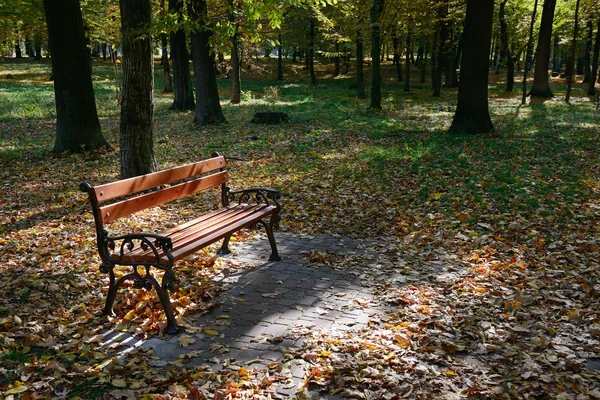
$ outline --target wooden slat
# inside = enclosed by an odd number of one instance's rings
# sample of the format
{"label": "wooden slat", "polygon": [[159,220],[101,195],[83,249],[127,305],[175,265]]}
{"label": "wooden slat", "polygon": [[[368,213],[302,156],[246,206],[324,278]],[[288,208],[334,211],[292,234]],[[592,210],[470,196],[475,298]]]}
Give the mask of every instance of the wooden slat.
{"label": "wooden slat", "polygon": [[[171,252],[175,260],[181,259],[195,252],[201,248],[205,247],[243,228],[258,222],[265,217],[275,212],[276,208],[272,206],[253,206],[249,208],[222,209],[218,211],[237,211],[241,210],[244,211],[219,222],[200,229],[188,223],[187,229],[180,231],[174,231],[171,233],[177,233],[182,232],[186,234],[185,238],[180,239],[178,245]],[[151,262],[155,260],[152,252],[146,251],[140,254],[139,249],[134,249],[133,251],[126,254],[121,258],[118,253],[113,254],[113,259],[118,262],[145,261]],[[168,265],[168,260],[161,251],[161,264]],[[192,223],[198,220],[190,221]]]}
{"label": "wooden slat", "polygon": [[218,173],[186,182],[164,189],[158,191],[145,194],[106,206],[99,209],[101,218],[103,223],[108,223],[120,217],[128,216],[136,212],[159,205],[163,204],[181,197],[195,193],[201,190],[211,188],[227,182],[228,178],[226,170]]}
{"label": "wooden slat", "polygon": [[210,172],[227,166],[226,161],[223,156],[220,156],[195,163],[188,164],[183,166],[135,177],[114,182],[98,186],[93,188],[99,203],[119,197],[136,193],[191,177]]}

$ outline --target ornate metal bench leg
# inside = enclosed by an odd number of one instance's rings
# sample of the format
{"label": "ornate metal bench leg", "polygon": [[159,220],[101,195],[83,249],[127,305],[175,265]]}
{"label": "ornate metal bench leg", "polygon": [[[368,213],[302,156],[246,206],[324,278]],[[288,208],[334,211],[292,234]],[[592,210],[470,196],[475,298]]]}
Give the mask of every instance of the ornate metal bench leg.
{"label": "ornate metal bench leg", "polygon": [[114,265],[107,265],[103,263],[100,267],[100,271],[109,274],[109,289],[108,291],[104,309],[102,315],[110,316],[114,316],[113,305],[116,298],[117,293],[119,285],[115,281],[115,276],[113,270]]}
{"label": "ornate metal bench leg", "polygon": [[167,326],[164,331],[168,334],[173,334],[177,333],[178,329],[175,319],[173,310],[170,301],[169,293],[167,288],[159,286],[157,286],[156,289],[162,306],[164,310],[167,321]]}
{"label": "ornate metal bench leg", "polygon": [[281,257],[279,256],[273,231],[273,224],[272,222],[268,224],[264,221],[260,221],[264,226],[269,239],[270,244],[272,251],[272,253],[270,257],[269,256],[269,261],[280,261]]}
{"label": "ornate metal bench leg", "polygon": [[231,253],[231,252],[228,246],[230,239],[231,235],[224,237],[224,239],[221,248],[218,252],[218,254],[222,255],[226,255]]}

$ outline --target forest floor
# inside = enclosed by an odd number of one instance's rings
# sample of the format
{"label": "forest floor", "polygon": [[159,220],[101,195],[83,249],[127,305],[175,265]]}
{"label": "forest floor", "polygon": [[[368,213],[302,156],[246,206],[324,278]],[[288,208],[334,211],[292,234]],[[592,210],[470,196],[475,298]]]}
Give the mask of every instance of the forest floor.
{"label": "forest floor", "polygon": [[[257,185],[282,189],[283,217],[280,229],[287,235],[323,235],[386,243],[380,250],[386,261],[375,268],[390,274],[414,276],[441,266],[448,279],[390,280],[375,273],[367,286],[372,298],[389,307],[350,335],[329,329],[302,331],[302,347],[282,353],[311,364],[296,395],[301,398],[335,395],[356,398],[544,398],[577,399],[600,398],[600,125],[594,101],[585,96],[583,85],[575,84],[572,103],[564,103],[564,81],[552,80],[556,98],[520,106],[519,84],[514,93],[505,93],[500,76],[490,74],[490,111],[495,134],[471,136],[447,136],[456,104],[456,89],[444,89],[441,98],[431,98],[429,86],[415,83],[407,94],[393,78],[388,64],[383,87],[383,112],[368,110],[368,100],[356,100],[351,75],[334,78],[323,69],[316,87],[311,86],[302,67],[286,69],[286,82],[271,80],[270,67],[243,81],[242,105],[229,104],[228,80],[218,82],[227,125],[203,127],[192,124],[193,114],[168,111],[172,95],[156,92],[154,148],[161,169],[205,159],[215,150],[228,157],[234,189]],[[205,398],[278,398],[272,386],[287,380],[285,363],[274,362],[260,369],[247,362],[216,371],[201,363],[188,363],[195,355],[176,363],[159,364],[149,351],[135,351],[121,357],[101,346],[102,333],[108,329],[130,333],[141,340],[163,339],[164,317],[154,294],[129,288],[118,293],[115,318],[99,318],[108,282],[100,272],[92,214],[85,194],[78,191],[80,181],[101,184],[119,179],[117,70],[105,63],[94,66],[95,88],[103,132],[115,151],[53,155],[54,127],[53,91],[47,64],[0,63],[0,396],[7,398]],[[228,288],[221,279],[229,272],[252,270],[253,266],[214,256],[214,247],[176,264],[177,287],[172,296],[178,318],[186,328],[176,339],[183,348],[197,335],[219,337],[218,328],[190,324],[192,316],[210,312]],[[156,231],[190,218],[190,199],[145,212],[110,226],[111,232],[134,228]],[[313,266],[356,271],[372,263],[361,256],[341,256],[317,249],[303,256]],[[286,111],[291,119],[282,125],[262,126],[248,123],[256,111]],[[194,209],[216,207],[214,192],[193,197]],[[251,232],[240,232],[233,245],[256,240]],[[163,83],[157,71],[157,89]]]}

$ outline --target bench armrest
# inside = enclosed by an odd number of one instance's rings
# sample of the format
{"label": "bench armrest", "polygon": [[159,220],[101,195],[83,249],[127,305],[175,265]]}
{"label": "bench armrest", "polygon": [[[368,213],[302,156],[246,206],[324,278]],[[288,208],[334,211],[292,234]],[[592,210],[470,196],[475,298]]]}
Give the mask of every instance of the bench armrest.
{"label": "bench armrest", "polygon": [[279,199],[281,198],[281,194],[279,190],[272,189],[266,188],[249,188],[247,189],[237,190],[233,191],[229,190],[228,193],[229,200],[232,202],[242,203],[249,202],[253,198],[258,203],[263,203],[268,206],[275,206],[279,212],[280,208]]}
{"label": "bench armrest", "polygon": [[171,238],[159,235],[148,233],[136,233],[119,236],[111,236],[105,235],[103,239],[104,245],[106,249],[121,257],[127,256],[127,252],[134,250],[136,248],[140,248],[145,251],[150,250],[156,259],[156,264],[160,264],[161,251],[170,261],[171,266],[173,262],[173,258],[170,252],[172,248],[172,242]]}

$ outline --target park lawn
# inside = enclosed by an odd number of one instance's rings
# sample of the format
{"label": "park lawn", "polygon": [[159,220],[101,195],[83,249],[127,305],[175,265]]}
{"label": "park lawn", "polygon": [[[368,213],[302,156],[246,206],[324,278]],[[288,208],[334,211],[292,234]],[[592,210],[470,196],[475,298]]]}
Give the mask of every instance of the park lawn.
{"label": "park lawn", "polygon": [[[288,81],[276,82],[266,71],[243,82],[242,105],[229,104],[228,81],[218,81],[227,125],[203,127],[192,124],[193,114],[168,112],[172,95],[160,92],[161,78],[157,70],[154,145],[161,169],[204,159],[216,150],[230,159],[232,182],[240,187],[261,186],[280,188],[284,194],[281,230],[296,233],[322,233],[386,241],[390,271],[409,274],[443,259],[452,261],[455,278],[443,281],[425,281],[399,287],[372,281],[374,295],[390,304],[390,312],[351,337],[327,332],[307,337],[305,351],[291,356],[309,355],[316,368],[307,379],[308,388],[317,381],[324,390],[336,390],[336,382],[343,378],[347,394],[391,388],[388,371],[407,373],[412,382],[400,393],[425,398],[446,396],[541,397],[600,397],[600,373],[589,367],[600,359],[599,202],[599,115],[582,87],[575,85],[572,104],[564,104],[562,81],[552,81],[557,99],[521,106],[519,91],[507,95],[497,76],[491,74],[490,109],[496,133],[476,136],[446,136],[456,104],[456,89],[444,90],[441,98],[431,98],[429,87],[414,83],[412,93],[405,93],[386,68],[382,113],[368,110],[368,100],[356,100],[351,78],[324,77],[312,88],[303,69],[287,70]],[[83,179],[97,185],[118,179],[118,71],[110,64],[95,64],[94,81],[103,132],[115,150],[81,154],[53,154],[53,90],[47,65],[0,63],[0,255],[0,394],[36,393],[51,397],[61,393],[84,398],[137,385],[142,392],[186,395],[194,382],[237,393],[235,388],[269,391],[257,373],[221,375],[171,365],[170,370],[154,368],[137,353],[121,362],[96,352],[97,334],[104,326],[129,331],[140,337],[160,336],[165,322],[153,294],[136,291],[118,297],[117,318],[104,322],[97,317],[103,306],[105,278],[99,271],[92,217],[86,197],[77,188]],[[221,286],[214,280],[224,268],[239,267],[211,257],[213,248],[177,265],[178,290],[172,295],[179,317],[210,309]],[[137,228],[159,230],[189,217],[189,201],[138,215],[134,220]],[[265,110],[286,111],[291,119],[278,127],[248,124],[254,112]],[[439,363],[441,373],[432,382],[420,376],[408,358]],[[476,370],[461,361],[465,354],[477,356],[484,365]],[[334,260],[347,268],[360,268],[361,259]],[[126,313],[142,302],[135,314]],[[209,207],[203,195],[197,201]],[[130,225],[117,222],[116,229]]]}

